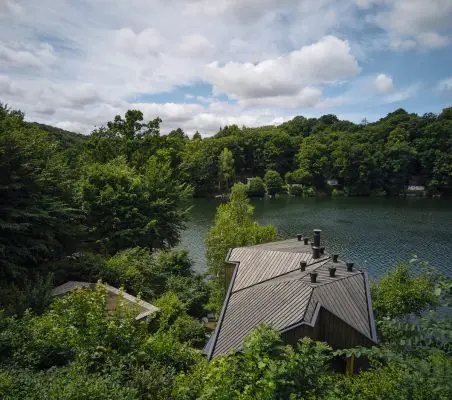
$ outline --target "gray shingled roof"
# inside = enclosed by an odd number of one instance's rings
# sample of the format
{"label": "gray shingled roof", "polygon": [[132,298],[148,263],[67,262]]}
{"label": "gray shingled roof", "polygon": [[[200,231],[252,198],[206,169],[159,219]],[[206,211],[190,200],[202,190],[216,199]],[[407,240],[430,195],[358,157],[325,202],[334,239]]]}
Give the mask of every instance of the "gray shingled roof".
{"label": "gray shingled roof", "polygon": [[[359,270],[347,271],[345,262],[333,263],[329,255],[323,255],[318,259],[313,259],[311,245],[306,246],[295,239],[248,247],[237,248],[230,251],[226,261],[237,265],[227,294],[216,330],[204,351],[211,358],[240,348],[244,338],[260,323],[266,323],[281,331],[304,323],[314,326],[317,315],[315,311],[320,306],[334,314],[372,341],[376,341],[375,331],[366,274]],[[330,278],[328,268],[333,265],[336,269],[336,276]],[[311,283],[310,274],[314,270],[318,275],[316,283]],[[298,263],[303,260],[308,263],[305,271],[300,270]]]}

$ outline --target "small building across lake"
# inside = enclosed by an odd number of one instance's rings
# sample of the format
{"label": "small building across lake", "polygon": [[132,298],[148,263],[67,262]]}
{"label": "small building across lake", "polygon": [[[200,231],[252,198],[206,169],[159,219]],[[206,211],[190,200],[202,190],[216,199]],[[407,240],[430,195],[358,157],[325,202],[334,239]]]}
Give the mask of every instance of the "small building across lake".
{"label": "small building across lake", "polygon": [[284,343],[295,344],[301,337],[308,336],[315,340],[324,341],[336,349],[358,346],[372,346],[377,340],[367,273],[353,268],[353,264],[340,261],[337,255],[329,256],[320,244],[320,231],[315,229],[313,243],[300,235],[295,239],[232,249],[225,260],[234,268],[217,327],[204,350],[209,359],[240,349],[244,339],[255,327],[262,323],[271,325],[280,332]]}

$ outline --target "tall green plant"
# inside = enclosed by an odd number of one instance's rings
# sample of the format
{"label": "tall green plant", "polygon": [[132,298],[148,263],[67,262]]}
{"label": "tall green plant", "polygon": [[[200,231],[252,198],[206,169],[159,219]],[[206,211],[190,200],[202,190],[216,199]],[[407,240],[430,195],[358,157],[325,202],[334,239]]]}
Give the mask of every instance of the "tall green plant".
{"label": "tall green plant", "polygon": [[218,207],[214,224],[210,229],[205,239],[206,247],[206,255],[209,271],[213,278],[214,293],[213,300],[216,310],[219,310],[225,293],[224,287],[225,273],[225,258],[229,249],[231,248],[262,243],[276,240],[277,236],[276,228],[270,225],[264,226],[259,226],[255,221],[253,217],[253,208],[250,204],[247,194],[247,186],[241,183],[237,183],[232,188],[230,199],[227,204],[222,204]]}
{"label": "tall green plant", "polygon": [[[64,257],[77,247],[77,240],[80,233],[81,214],[73,207],[73,182],[66,160],[57,143],[51,140],[46,133],[33,126],[25,123],[23,114],[18,111],[11,110],[0,103],[0,280],[2,285],[16,283],[21,289],[27,279],[35,279],[37,275],[49,272],[49,264]],[[6,298],[0,295],[0,306],[5,306]]]}
{"label": "tall green plant", "polygon": [[185,226],[185,222],[190,208],[185,203],[191,192],[191,187],[180,183],[173,177],[171,168],[167,162],[159,162],[155,157],[151,157],[140,174],[135,168],[129,166],[124,156],[121,156],[105,164],[97,163],[91,164],[86,167],[79,182],[78,191],[79,196],[87,215],[87,222],[90,229],[91,240],[98,243],[102,249],[111,254],[123,249],[137,246],[149,248],[163,248],[173,246],[178,243],[180,232]]}

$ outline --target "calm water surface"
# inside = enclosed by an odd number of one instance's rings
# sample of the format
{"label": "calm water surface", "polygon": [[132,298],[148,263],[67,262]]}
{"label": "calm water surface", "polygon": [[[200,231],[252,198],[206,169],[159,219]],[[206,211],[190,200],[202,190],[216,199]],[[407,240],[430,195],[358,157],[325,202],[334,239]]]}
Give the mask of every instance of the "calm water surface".
{"label": "calm water surface", "polygon": [[[322,240],[328,252],[338,252],[344,260],[354,261],[357,267],[367,269],[372,276],[378,276],[398,262],[407,260],[414,254],[452,276],[452,201],[425,199],[348,198],[321,200],[288,198],[280,199],[254,200],[256,219],[262,224],[274,224],[278,229],[279,233],[285,236],[295,236],[296,232],[312,236],[312,229],[317,228],[322,229]],[[191,220],[188,229],[184,231],[181,246],[187,248],[199,271],[206,270],[204,239],[206,233],[212,223],[219,201],[212,199],[195,199]]]}

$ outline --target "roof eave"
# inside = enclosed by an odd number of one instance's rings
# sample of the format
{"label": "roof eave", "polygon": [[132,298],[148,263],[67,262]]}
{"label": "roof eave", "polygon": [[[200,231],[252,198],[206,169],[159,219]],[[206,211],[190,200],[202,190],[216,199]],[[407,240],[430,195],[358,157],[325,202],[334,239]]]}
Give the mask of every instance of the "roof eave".
{"label": "roof eave", "polygon": [[[207,361],[212,359],[216,344],[218,337],[224,318],[229,301],[232,290],[237,274],[240,262],[235,262],[236,267],[235,267],[233,275],[231,280],[229,286],[222,308],[218,322],[213,336],[211,345],[207,355]],[[226,262],[228,262],[230,254],[232,250],[231,248],[228,253],[226,258]]]}

